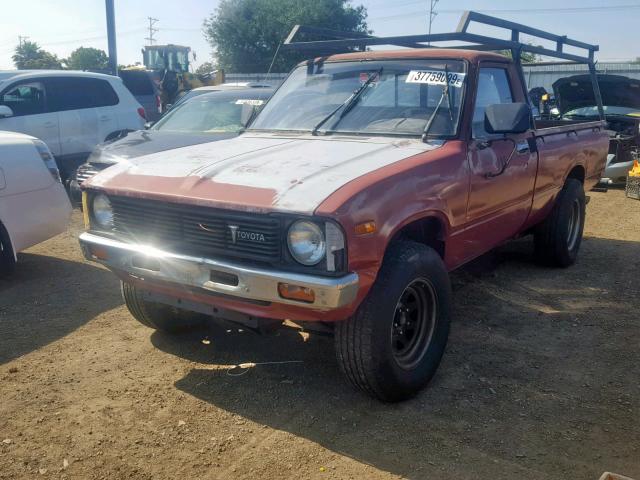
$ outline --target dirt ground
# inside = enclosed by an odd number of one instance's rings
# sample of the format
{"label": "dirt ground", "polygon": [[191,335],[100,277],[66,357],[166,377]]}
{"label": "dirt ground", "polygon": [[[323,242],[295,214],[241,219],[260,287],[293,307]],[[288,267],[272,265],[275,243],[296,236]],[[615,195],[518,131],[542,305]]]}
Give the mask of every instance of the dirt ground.
{"label": "dirt ground", "polygon": [[[77,212],[67,233],[23,253],[14,279],[0,283],[0,478],[144,478],[177,479],[279,478],[548,479],[596,479],[606,470],[640,478],[640,202],[626,199],[620,190],[606,193],[591,193],[585,237],[578,264],[568,270],[547,269],[533,264],[531,239],[516,241],[452,274],[455,306],[450,340],[442,365],[430,386],[414,400],[395,405],[380,404],[351,389],[338,371],[330,338],[314,336],[305,339],[292,329],[267,337],[248,332],[215,327],[203,332],[173,337],[157,333],[136,323],[123,307],[116,279],[108,270],[83,261],[76,238],[83,226]],[[229,376],[228,367],[240,362],[303,360],[299,363],[257,366],[241,376]]]}

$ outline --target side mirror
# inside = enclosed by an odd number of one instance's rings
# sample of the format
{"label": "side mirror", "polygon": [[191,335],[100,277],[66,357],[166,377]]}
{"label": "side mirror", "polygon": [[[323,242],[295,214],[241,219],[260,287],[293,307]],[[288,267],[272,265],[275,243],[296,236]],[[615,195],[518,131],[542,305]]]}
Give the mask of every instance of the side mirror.
{"label": "side mirror", "polygon": [[11,108],[5,105],[0,105],[0,118],[12,117],[14,114]]}
{"label": "side mirror", "polygon": [[530,129],[531,125],[531,108],[525,103],[507,103],[490,105],[485,110],[485,129],[488,134],[514,134],[523,133]]}

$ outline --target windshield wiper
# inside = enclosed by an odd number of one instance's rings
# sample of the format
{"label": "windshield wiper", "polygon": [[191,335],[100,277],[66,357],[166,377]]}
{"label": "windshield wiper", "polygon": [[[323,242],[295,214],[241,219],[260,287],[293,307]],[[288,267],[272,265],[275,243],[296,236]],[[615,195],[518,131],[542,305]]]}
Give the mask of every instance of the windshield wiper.
{"label": "windshield wiper", "polygon": [[429,118],[423,130],[421,139],[425,143],[430,129],[435,120],[437,114],[445,98],[447,98],[448,102],[449,113],[452,121],[453,121],[453,115],[452,100],[450,96],[449,88],[449,84],[448,69],[445,63],[445,85],[443,86],[442,95],[435,108],[433,112]]}
{"label": "windshield wiper", "polygon": [[332,111],[311,129],[311,134],[315,136],[320,128],[339,111],[344,108],[338,120],[342,119],[353,107],[366,89],[375,79],[379,77],[383,69],[382,67],[376,71],[371,73],[365,82],[359,87],[341,104]]}

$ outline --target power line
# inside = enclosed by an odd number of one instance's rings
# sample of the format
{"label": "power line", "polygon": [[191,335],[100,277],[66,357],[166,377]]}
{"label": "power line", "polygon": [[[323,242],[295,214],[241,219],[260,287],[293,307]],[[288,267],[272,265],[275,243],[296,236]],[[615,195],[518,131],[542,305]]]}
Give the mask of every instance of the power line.
{"label": "power line", "polygon": [[[435,7],[437,4],[439,0],[429,0],[430,4],[430,7],[428,21],[428,34],[431,35],[432,27],[433,22],[438,12],[435,11]],[[430,42],[427,44],[430,45]]]}
{"label": "power line", "polygon": [[[492,14],[518,14],[522,13],[531,14],[570,14],[596,12],[618,11],[632,9],[640,9],[640,4],[628,4],[626,5],[614,5],[595,7],[573,7],[557,8],[503,9],[483,9],[475,10],[481,13]],[[424,12],[424,10],[399,14],[371,17],[368,20],[374,20],[385,21],[389,19],[399,18],[418,15]],[[459,9],[441,9],[436,13],[441,14],[460,14],[465,12],[465,10]]]}
{"label": "power line", "polygon": [[149,42],[149,45],[154,45],[152,44],[156,41],[153,35],[160,30],[156,28],[154,28],[154,26],[159,20],[156,18],[151,17],[147,17],[149,22],[148,30],[149,34],[149,36],[144,38]]}

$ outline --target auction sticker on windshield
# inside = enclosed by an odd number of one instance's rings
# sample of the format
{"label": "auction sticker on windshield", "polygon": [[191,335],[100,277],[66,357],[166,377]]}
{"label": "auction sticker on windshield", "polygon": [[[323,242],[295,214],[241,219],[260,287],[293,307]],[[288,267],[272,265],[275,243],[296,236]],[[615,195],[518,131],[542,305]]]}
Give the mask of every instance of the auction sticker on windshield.
{"label": "auction sticker on windshield", "polygon": [[264,100],[252,99],[239,99],[234,103],[237,105],[245,105],[245,104],[253,106],[260,106],[264,104]]}
{"label": "auction sticker on windshield", "polygon": [[434,85],[446,85],[447,81],[450,87],[462,88],[466,74],[460,73],[446,73],[442,71],[413,70],[408,73],[405,83],[414,83]]}

